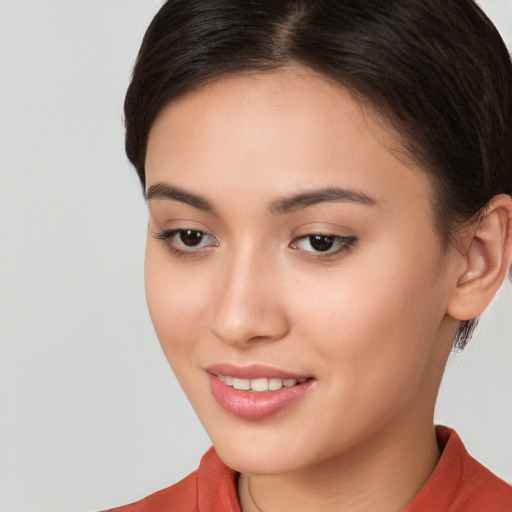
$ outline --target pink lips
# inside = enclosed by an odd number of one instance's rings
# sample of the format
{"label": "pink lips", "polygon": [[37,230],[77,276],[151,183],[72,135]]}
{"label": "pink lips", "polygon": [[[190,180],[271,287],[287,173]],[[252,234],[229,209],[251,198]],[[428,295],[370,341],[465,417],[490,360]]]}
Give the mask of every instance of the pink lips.
{"label": "pink lips", "polygon": [[[210,388],[213,396],[222,408],[236,416],[245,419],[263,419],[279,412],[296,402],[300,397],[304,396],[314,383],[315,380],[302,375],[293,374],[269,367],[257,365],[238,367],[228,364],[219,364],[206,368],[209,374]],[[239,390],[222,382],[217,376],[220,374],[242,379],[271,378],[305,380],[291,387],[283,387],[277,390],[272,390],[261,392]]]}

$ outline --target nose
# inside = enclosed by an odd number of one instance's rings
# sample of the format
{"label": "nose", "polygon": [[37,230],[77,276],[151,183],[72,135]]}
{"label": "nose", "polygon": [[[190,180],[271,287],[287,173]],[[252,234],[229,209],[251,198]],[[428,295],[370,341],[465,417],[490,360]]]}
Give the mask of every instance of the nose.
{"label": "nose", "polygon": [[240,348],[248,348],[256,342],[271,342],[276,341],[286,336],[290,328],[289,320],[284,305],[283,291],[280,286],[279,273],[276,267],[256,255],[246,254],[231,259],[219,273],[218,280],[218,289],[211,327],[211,332],[225,343]]}

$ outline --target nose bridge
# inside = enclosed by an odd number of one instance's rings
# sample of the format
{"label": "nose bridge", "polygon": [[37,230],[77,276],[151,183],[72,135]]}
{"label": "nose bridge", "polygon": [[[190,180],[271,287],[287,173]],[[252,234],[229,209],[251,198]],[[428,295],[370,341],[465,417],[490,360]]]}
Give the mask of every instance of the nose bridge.
{"label": "nose bridge", "polygon": [[226,343],[243,347],[249,342],[257,340],[275,340],[284,336],[288,330],[288,323],[285,311],[281,303],[282,297],[279,292],[279,277],[276,262],[270,257],[266,257],[256,248],[246,245],[238,250],[234,250],[225,261],[219,274],[217,282],[218,290],[212,323],[212,332]]}

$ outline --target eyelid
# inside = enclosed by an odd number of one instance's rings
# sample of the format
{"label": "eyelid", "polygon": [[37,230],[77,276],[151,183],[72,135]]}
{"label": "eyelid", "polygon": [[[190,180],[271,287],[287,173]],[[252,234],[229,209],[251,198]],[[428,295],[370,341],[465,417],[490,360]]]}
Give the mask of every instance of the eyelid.
{"label": "eyelid", "polygon": [[[153,232],[153,236],[164,244],[169,251],[176,255],[182,256],[203,256],[211,252],[212,248],[218,247],[219,243],[215,236],[200,227],[183,225],[179,227],[159,230],[158,232]],[[288,247],[301,253],[310,258],[319,259],[328,259],[349,251],[354,246],[357,241],[356,237],[352,235],[340,235],[327,230],[314,228],[309,231],[292,239]],[[316,248],[310,244],[309,248],[303,246],[303,244],[318,236],[323,237],[327,237],[331,239],[328,243],[333,244],[324,250]],[[179,235],[189,231],[200,234],[201,239],[197,245],[188,245],[184,242],[178,239]],[[210,243],[204,244],[210,238]]]}
{"label": "eyelid", "polygon": [[[297,237],[290,243],[290,247],[293,249],[299,250],[308,255],[308,257],[319,258],[329,258],[349,251],[357,242],[357,237],[353,236],[338,235],[336,234],[323,231],[319,231],[315,232],[311,232]],[[298,242],[305,241],[316,236],[332,237],[334,240],[334,250],[329,249],[325,251],[315,250],[309,250],[298,247]]]}
{"label": "eyelid", "polygon": [[[163,230],[152,233],[156,239],[164,243],[167,248],[174,254],[179,256],[184,255],[188,255],[192,256],[196,255],[200,255],[210,251],[212,247],[216,247],[220,244],[213,235],[204,230],[193,227],[181,227],[179,228]],[[187,231],[191,231],[200,233],[204,236],[212,239],[214,243],[202,247],[192,246],[187,247],[186,245],[176,243],[176,236]]]}

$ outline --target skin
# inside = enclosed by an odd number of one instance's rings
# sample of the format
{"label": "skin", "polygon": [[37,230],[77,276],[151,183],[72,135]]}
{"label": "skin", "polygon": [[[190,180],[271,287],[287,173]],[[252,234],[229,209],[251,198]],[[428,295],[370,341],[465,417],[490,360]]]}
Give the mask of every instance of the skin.
{"label": "skin", "polygon": [[[248,493],[248,483],[255,502],[261,511],[400,511],[408,504],[432,472],[439,457],[433,425],[433,412],[439,384],[459,318],[451,314],[469,261],[463,252],[452,247],[443,250],[434,226],[431,202],[434,193],[426,174],[398,156],[399,139],[372,111],[356,102],[347,91],[303,68],[291,67],[272,72],[225,77],[181,98],[162,110],[150,131],[146,163],[147,191],[162,183],[208,200],[213,212],[180,200],[153,195],[148,201],[149,219],[145,273],[148,306],[162,349],[224,463],[240,472],[239,495],[243,511],[257,510]],[[222,361],[242,366],[258,363],[313,377],[316,382],[304,397],[278,414],[259,420],[240,419],[221,408],[211,395],[206,367]],[[283,212],[269,206],[284,198],[329,187],[338,187],[366,195],[371,201],[324,201]],[[336,254],[315,251],[306,235],[323,232],[356,240]],[[160,239],[162,231],[192,229],[207,233],[198,248],[184,246],[179,237]]]}

